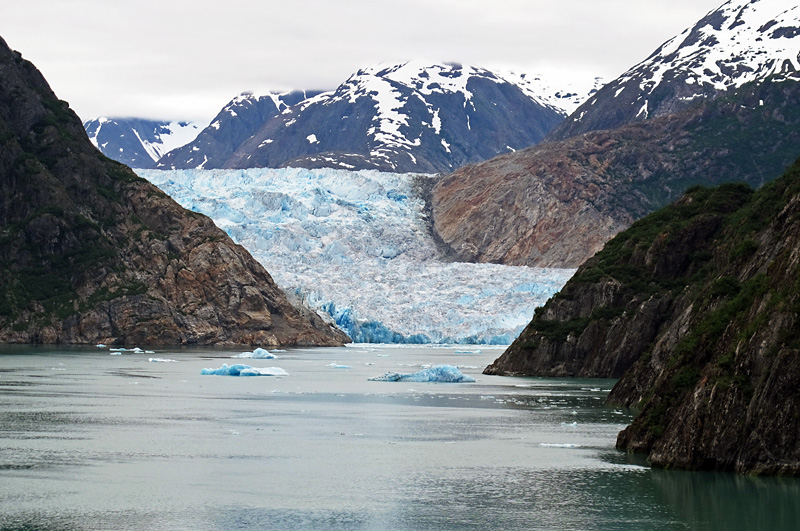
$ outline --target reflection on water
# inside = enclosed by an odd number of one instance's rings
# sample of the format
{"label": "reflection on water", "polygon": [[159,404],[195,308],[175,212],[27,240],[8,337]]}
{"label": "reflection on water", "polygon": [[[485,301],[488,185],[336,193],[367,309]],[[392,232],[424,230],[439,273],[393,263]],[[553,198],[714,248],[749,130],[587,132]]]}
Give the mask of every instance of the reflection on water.
{"label": "reflection on water", "polygon": [[793,478],[765,478],[705,472],[693,472],[662,470],[652,470],[649,475],[658,503],[669,507],[680,521],[693,523],[697,528],[741,530],[750,529],[797,529],[800,524],[800,480]]}
{"label": "reflection on water", "polygon": [[[649,469],[613,448],[617,432],[631,420],[631,413],[602,405],[612,381],[503,378],[482,376],[479,369],[497,357],[498,350],[461,354],[447,348],[358,348],[289,350],[267,364],[285,369],[290,376],[238,378],[200,375],[201,368],[220,364],[238,351],[185,349],[158,353],[178,363],[149,363],[146,356],[114,356],[93,349],[38,350],[29,348],[0,350],[0,531],[297,529],[304,530],[485,530],[796,529],[800,518],[800,482],[792,479],[758,478]],[[457,364],[478,382],[469,384],[371,382],[369,378],[389,371],[408,372],[432,363]]]}

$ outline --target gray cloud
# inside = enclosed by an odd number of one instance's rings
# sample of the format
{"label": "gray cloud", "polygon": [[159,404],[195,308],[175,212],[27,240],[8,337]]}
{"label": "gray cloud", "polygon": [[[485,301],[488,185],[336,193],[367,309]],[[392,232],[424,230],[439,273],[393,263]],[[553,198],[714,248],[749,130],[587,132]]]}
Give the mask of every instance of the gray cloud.
{"label": "gray cloud", "polygon": [[717,7],[723,0],[557,0],[336,0],[252,1],[201,2],[184,0],[121,2],[105,0],[29,0],[4,7],[0,25],[0,36],[40,68],[58,94],[86,120],[100,115],[208,119],[232,97],[245,90],[332,89],[360,67],[415,58],[464,63],[487,67],[509,67],[552,76],[554,85],[562,78],[600,75],[610,80],[650,54],[659,45]]}

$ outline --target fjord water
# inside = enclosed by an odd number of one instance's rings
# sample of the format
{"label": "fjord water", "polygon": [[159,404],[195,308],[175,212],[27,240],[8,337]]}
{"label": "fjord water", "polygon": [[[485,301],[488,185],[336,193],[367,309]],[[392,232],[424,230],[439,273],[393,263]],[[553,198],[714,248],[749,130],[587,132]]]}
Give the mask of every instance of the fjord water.
{"label": "fjord water", "polygon": [[[231,360],[240,351],[191,349],[110,355],[108,349],[4,347],[0,350],[0,530],[111,530],[350,529],[369,530],[536,529],[795,529],[800,519],[800,480],[652,470],[614,450],[615,435],[631,420],[631,412],[603,405],[613,381],[492,377],[480,372],[502,352],[498,348],[400,347],[357,345],[330,349],[292,349],[273,360]],[[427,364],[454,364],[477,382],[453,384],[368,381],[389,371],[411,374]],[[289,376],[232,377],[200,375],[201,369],[242,362],[257,367],[281,367]]]}

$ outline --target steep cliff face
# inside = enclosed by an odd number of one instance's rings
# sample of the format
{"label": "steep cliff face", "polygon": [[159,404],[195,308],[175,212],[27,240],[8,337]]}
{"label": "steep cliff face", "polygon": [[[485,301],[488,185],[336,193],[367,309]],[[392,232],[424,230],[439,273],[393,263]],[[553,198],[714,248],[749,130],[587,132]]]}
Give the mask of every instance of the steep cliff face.
{"label": "steep cliff face", "polygon": [[647,453],[653,465],[697,469],[728,470],[743,473],[800,474],[800,268],[800,160],[779,179],[752,193],[745,185],[727,184],[716,189],[694,188],[678,202],[639,221],[608,243],[604,249],[580,268],[573,279],[540,310],[520,337],[486,372],[494,374],[558,375],[621,377],[609,396],[609,401],[641,410],[634,423],[619,435],[618,448]]}
{"label": "steep cliff face", "polygon": [[704,101],[682,112],[607,131],[595,131],[562,141],[545,143],[461,169],[440,179],[432,191],[434,231],[460,260],[549,267],[576,267],[596,253],[612,236],[646,214],[675,200],[692,184],[712,185],[743,180],[755,188],[778,176],[800,151],[800,82],[774,79],[746,85],[712,101]]}
{"label": "steep cliff face", "polygon": [[328,345],[341,344],[347,337],[313,314],[294,308],[258,263],[204,216],[184,210],[162,192],[134,174],[130,169],[103,156],[91,145],[80,122],[65,102],[57,99],[39,72],[0,39],[0,342],[83,343],[243,343],[271,345],[305,344]]}

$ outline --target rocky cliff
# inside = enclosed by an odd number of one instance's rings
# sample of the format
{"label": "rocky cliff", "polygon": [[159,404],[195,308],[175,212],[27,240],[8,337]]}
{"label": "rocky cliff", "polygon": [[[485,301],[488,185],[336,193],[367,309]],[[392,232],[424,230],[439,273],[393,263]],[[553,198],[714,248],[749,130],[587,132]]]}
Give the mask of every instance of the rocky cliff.
{"label": "rocky cliff", "polygon": [[440,179],[433,190],[431,201],[435,232],[460,260],[549,267],[577,267],[601,248],[608,239],[640,217],[675,200],[688,187],[696,184],[713,185],[731,181],[745,181],[755,188],[778,176],[800,151],[800,83],[780,76],[734,89],[712,101],[703,101],[681,112],[606,131],[594,131],[559,142],[547,142],[474,165],[467,166]]}
{"label": "rocky cliff", "polygon": [[620,434],[617,444],[620,449],[646,453],[655,466],[732,471],[743,473],[800,474],[800,258],[800,160],[779,179],[754,192],[744,184],[727,184],[715,189],[695,187],[674,204],[640,220],[609,242],[602,251],[582,266],[561,292],[536,311],[533,321],[507,351],[487,369],[485,373],[553,376],[620,377],[608,401],[640,410],[633,424]]}
{"label": "rocky cliff", "polygon": [[337,345],[347,340],[346,336],[322,321],[317,315],[292,307],[267,273],[242,247],[236,245],[206,217],[186,211],[155,187],[138,177],[128,168],[103,156],[92,146],[80,122],[65,102],[57,99],[40,73],[0,39],[0,342],[78,343],[201,344],[223,343]]}

